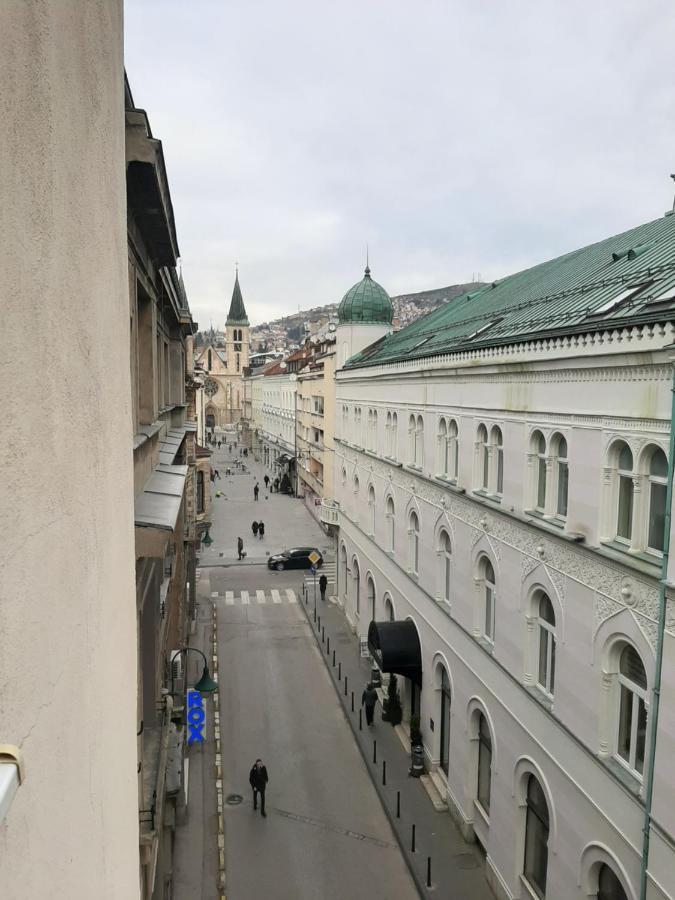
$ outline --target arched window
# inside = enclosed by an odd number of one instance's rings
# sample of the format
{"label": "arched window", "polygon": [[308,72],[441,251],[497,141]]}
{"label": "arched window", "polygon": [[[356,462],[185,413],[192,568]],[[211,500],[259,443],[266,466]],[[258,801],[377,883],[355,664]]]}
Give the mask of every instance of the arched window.
{"label": "arched window", "polygon": [[389,595],[385,594],[384,602],[385,620],[388,621],[393,621],[395,620],[393,604]]}
{"label": "arched window", "polygon": [[393,459],[397,459],[398,455],[398,422],[397,413],[394,412],[392,416],[392,450],[391,455]]}
{"label": "arched window", "polygon": [[543,593],[539,596],[538,607],[539,656],[538,673],[538,685],[549,695],[553,695],[555,682],[555,663],[556,641],[555,616],[552,604],[547,594]]}
{"label": "arched window", "polygon": [[370,485],[368,491],[369,522],[370,534],[374,536],[375,530],[376,505],[375,498],[375,491],[373,485]]}
{"label": "arched window", "polygon": [[484,557],[482,563],[483,598],[482,623],[482,628],[481,632],[483,637],[493,643],[495,635],[495,616],[496,584],[494,570],[492,564],[488,558]]}
{"label": "arched window", "polygon": [[448,452],[447,425],[445,419],[441,418],[439,422],[437,437],[438,468],[437,470],[440,475],[444,477],[448,477],[449,463]]}
{"label": "arched window", "polygon": [[665,453],[659,448],[655,448],[652,453],[649,464],[649,505],[647,521],[648,525],[647,534],[647,549],[659,553],[663,553],[664,539],[664,532],[668,467],[668,462]]}
{"label": "arched window", "polygon": [[597,900],[628,900],[627,894],[618,878],[609,866],[603,863],[598,872],[598,885]]}
{"label": "arched window", "polygon": [[448,445],[448,478],[455,480],[458,476],[458,451],[459,447],[458,438],[458,429],[457,424],[453,419],[448,424],[448,435],[447,439]]}
{"label": "arched window", "polygon": [[391,458],[393,456],[392,447],[392,417],[391,412],[387,412],[385,423],[385,435],[386,451],[386,455]]}
{"label": "arched window", "polygon": [[493,449],[493,453],[496,457],[494,462],[495,470],[494,481],[495,489],[495,493],[499,495],[503,494],[503,468],[504,464],[503,441],[502,431],[498,426],[494,426],[491,430],[491,445]]}
{"label": "arched window", "polygon": [[447,531],[441,530],[439,537],[439,542],[438,553],[440,565],[440,575],[441,597],[445,602],[450,602],[451,558],[451,542]]}
{"label": "arched window", "polygon": [[530,773],[528,780],[526,799],[525,845],[523,875],[538,897],[545,898],[546,892],[548,854],[549,820],[549,812],[544,793],[536,777]]}
{"label": "arched window", "polygon": [[355,494],[358,494],[360,486],[358,475],[354,474],[353,485],[353,490]]}
{"label": "arched window", "polygon": [[419,520],[415,511],[411,511],[409,519],[409,528],[408,532],[410,541],[409,546],[409,559],[410,569],[413,574],[417,575],[419,570]]}
{"label": "arched window", "polygon": [[376,595],[374,582],[372,578],[368,576],[367,583],[368,604],[371,616],[371,620],[375,621],[376,605]]}
{"label": "arched window", "polygon": [[424,461],[424,424],[422,416],[420,415],[416,419],[415,440],[415,465],[422,469]]}
{"label": "arched window", "polygon": [[355,610],[358,615],[360,612],[360,571],[358,561],[355,557],[353,563],[354,598],[355,604]]}
{"label": "arched window", "polygon": [[370,448],[372,452],[377,452],[377,437],[378,415],[377,410],[372,410],[371,429],[371,444]]}
{"label": "arched window", "polygon": [[409,446],[409,463],[414,466],[416,463],[416,419],[414,415],[410,415],[408,428]]}
{"label": "arched window", "polygon": [[488,817],[490,812],[491,780],[492,746],[492,739],[487,721],[483,713],[478,713],[478,760],[477,791],[476,796],[478,802]]}
{"label": "arched window", "polygon": [[622,443],[614,449],[618,456],[618,482],[616,516],[616,540],[630,544],[633,524],[633,455],[627,444]]}
{"label": "arched window", "polygon": [[393,498],[389,496],[386,503],[386,533],[387,537],[386,550],[393,552],[395,548],[395,508]]}
{"label": "arched window", "polygon": [[452,699],[450,682],[445,668],[441,666],[440,703],[441,704],[440,715],[441,730],[440,737],[440,762],[442,770],[448,775],[449,771],[450,724],[451,702]]}
{"label": "arched window", "polygon": [[535,507],[539,512],[544,513],[546,506],[547,470],[547,454],[546,441],[542,432],[536,431],[532,437],[533,444],[536,455],[537,463],[536,494]]}
{"label": "arched window", "polygon": [[477,488],[487,491],[489,480],[489,459],[488,436],[487,430],[485,426],[481,424],[478,428],[477,433],[476,445],[477,455]]}
{"label": "arched window", "polygon": [[632,771],[642,776],[644,768],[645,746],[647,726],[647,680],[644,666],[638,652],[628,643],[621,652],[618,677],[619,691],[619,699],[617,741],[617,755],[620,761]]}
{"label": "arched window", "polygon": [[344,467],[343,466],[341,473],[341,481],[344,486],[346,484],[347,476],[346,468]]}
{"label": "arched window", "polygon": [[554,472],[557,483],[556,488],[556,515],[561,518],[567,518],[568,494],[568,486],[569,478],[567,452],[567,440],[561,435],[555,435],[552,441],[555,459],[555,470]]}

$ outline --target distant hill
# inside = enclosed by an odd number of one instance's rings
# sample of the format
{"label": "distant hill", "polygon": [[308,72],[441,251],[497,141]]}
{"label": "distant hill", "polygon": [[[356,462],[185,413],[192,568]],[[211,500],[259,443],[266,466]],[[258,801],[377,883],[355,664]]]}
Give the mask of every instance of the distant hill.
{"label": "distant hill", "polygon": [[[337,315],[338,303],[332,303],[299,311],[250,328],[252,340],[267,343],[273,347],[298,344],[303,340],[306,323],[315,323]],[[471,282],[400,295],[391,297],[394,313],[395,327],[399,329],[407,326],[421,316],[431,312],[443,304],[469,291],[482,287],[482,282]],[[203,332],[203,337],[212,339],[222,336]],[[201,343],[202,335],[198,335],[196,343]]]}

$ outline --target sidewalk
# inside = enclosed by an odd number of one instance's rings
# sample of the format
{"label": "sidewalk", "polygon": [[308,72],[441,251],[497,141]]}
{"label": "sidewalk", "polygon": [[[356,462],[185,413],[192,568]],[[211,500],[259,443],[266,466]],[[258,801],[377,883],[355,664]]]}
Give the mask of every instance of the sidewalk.
{"label": "sidewalk", "polygon": [[[251,453],[246,457],[238,457],[238,450],[229,453],[226,447],[213,450],[211,465],[220,472],[221,478],[210,485],[212,497],[210,536],[214,543],[208,548],[202,548],[200,567],[266,564],[269,555],[294,546],[316,546],[325,555],[334,553],[334,544],[307,509],[303,500],[283,494],[265,492],[264,475],[272,477],[273,472],[254,460]],[[235,458],[242,460],[248,469],[246,473],[235,471],[229,477],[224,474]],[[253,537],[251,526],[253,520],[265,522],[265,535],[262,540]],[[243,537],[246,560],[238,561],[237,536]],[[253,488],[256,482],[260,485],[259,500],[254,502]],[[223,496],[217,497],[215,492],[220,492]]]}
{"label": "sidewalk", "polygon": [[[315,624],[313,597],[301,598],[301,605],[314,632],[318,645],[385,811],[388,816],[421,896],[430,897],[436,894],[450,900],[495,900],[483,873],[483,861],[476,845],[466,844],[448,812],[437,812],[420,780],[409,776],[410,756],[404,749],[393,727],[381,719],[381,707],[377,708],[373,728],[367,728],[363,714],[363,730],[359,730],[359,705],[364,685],[370,679],[371,661],[360,657],[358,639],[353,633],[340,607],[334,602],[318,603]],[[431,856],[431,888],[427,888],[427,864]],[[411,850],[413,824],[415,828],[415,853]],[[400,792],[400,818],[397,818],[397,792]],[[382,785],[384,761],[386,765],[386,785]],[[354,692],[354,712],[350,711]],[[331,664],[335,650],[335,667]]]}

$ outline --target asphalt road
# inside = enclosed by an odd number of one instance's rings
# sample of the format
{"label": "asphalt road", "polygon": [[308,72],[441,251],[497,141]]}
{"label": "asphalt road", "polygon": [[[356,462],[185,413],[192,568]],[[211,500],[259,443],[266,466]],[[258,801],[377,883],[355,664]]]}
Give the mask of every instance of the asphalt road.
{"label": "asphalt road", "polygon": [[[237,793],[245,798],[239,806],[225,806],[227,900],[302,900],[306,898],[366,900],[407,900],[418,896],[340,706],[301,609],[301,572],[270,573],[264,565],[209,569],[210,589],[217,593],[223,769],[225,795]],[[255,758],[262,757],[269,771],[266,820],[253,811],[248,775]]]}

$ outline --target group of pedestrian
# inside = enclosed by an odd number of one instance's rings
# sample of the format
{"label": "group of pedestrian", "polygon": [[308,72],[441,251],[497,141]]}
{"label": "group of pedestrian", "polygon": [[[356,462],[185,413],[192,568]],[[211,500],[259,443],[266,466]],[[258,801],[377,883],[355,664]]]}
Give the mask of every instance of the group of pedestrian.
{"label": "group of pedestrian", "polygon": [[265,526],[263,521],[252,521],[252,532],[254,538],[258,537],[262,540],[264,537],[265,530]]}

